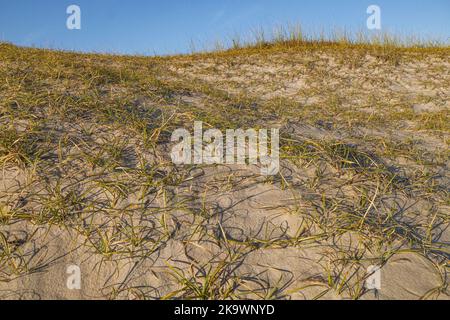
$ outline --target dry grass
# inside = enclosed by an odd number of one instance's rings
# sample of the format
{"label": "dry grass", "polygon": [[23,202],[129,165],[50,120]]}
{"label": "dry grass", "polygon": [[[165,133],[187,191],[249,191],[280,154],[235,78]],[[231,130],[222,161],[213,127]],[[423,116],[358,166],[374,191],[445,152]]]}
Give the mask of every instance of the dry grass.
{"label": "dry grass", "polygon": [[[251,44],[234,39],[232,49],[191,55],[153,58],[87,54],[21,48],[0,43],[0,164],[2,171],[0,198],[0,297],[74,297],[64,291],[65,281],[61,280],[60,290],[33,279],[38,272],[53,279],[64,279],[64,267],[70,262],[80,263],[90,283],[79,297],[125,298],[204,299],[374,298],[364,287],[367,266],[379,263],[396,276],[384,294],[385,298],[448,298],[449,216],[449,105],[450,71],[449,47],[418,44],[406,46],[389,38],[365,41],[346,38],[314,40],[305,38],[300,30],[280,31],[267,41],[261,32]],[[168,156],[171,132],[178,127],[191,128],[195,119],[217,129],[275,127],[281,128],[282,171],[274,178],[260,177],[253,168],[214,166],[175,167]],[[414,272],[422,272],[423,284],[414,287]]]}

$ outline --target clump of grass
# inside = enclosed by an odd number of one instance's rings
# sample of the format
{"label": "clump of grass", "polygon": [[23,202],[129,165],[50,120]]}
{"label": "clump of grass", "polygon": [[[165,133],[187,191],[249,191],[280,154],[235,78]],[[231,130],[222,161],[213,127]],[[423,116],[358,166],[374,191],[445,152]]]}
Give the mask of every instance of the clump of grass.
{"label": "clump of grass", "polygon": [[4,166],[7,165],[15,165],[20,167],[24,167],[31,164],[41,156],[45,151],[41,142],[43,141],[42,136],[36,131],[20,131],[15,128],[7,127],[9,128],[3,128],[0,132],[0,165]]}
{"label": "clump of grass", "polygon": [[54,186],[48,185],[45,194],[39,196],[39,201],[42,206],[39,211],[38,215],[33,219],[40,224],[57,224],[62,225],[69,224],[75,220],[81,214],[85,204],[84,194],[78,190],[69,188],[63,188],[59,182]]}
{"label": "clump of grass", "polygon": [[15,277],[25,274],[29,271],[29,265],[24,253],[22,246],[30,239],[14,239],[14,234],[13,236],[4,233],[0,231],[0,281],[8,281]]}
{"label": "clump of grass", "polygon": [[233,270],[237,260],[241,258],[239,254],[233,254],[220,262],[203,265],[197,265],[193,267],[191,275],[187,275],[185,271],[175,267],[167,263],[169,269],[169,273],[180,286],[182,288],[172,292],[163,297],[163,299],[169,299],[178,298],[191,300],[194,299],[206,300],[221,299],[229,299],[234,297],[238,288],[240,281],[238,277],[233,276]]}

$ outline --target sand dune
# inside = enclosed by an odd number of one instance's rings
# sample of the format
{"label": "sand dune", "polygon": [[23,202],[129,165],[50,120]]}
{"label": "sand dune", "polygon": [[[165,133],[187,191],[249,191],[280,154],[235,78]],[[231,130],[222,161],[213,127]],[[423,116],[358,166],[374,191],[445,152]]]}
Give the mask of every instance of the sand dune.
{"label": "sand dune", "polygon": [[[448,48],[405,48],[335,44],[256,47],[204,54],[156,58],[91,55],[21,48],[0,43],[0,165],[0,299],[172,299],[183,298],[206,299],[449,299],[448,283],[450,231],[449,226],[450,52]],[[280,172],[274,176],[261,176],[258,165],[173,165],[170,156],[170,135],[177,127],[192,130],[195,121],[203,121],[205,129],[276,128],[280,130]],[[376,292],[366,288],[369,266],[381,266],[381,288]],[[70,289],[68,267],[79,266],[81,289]]]}

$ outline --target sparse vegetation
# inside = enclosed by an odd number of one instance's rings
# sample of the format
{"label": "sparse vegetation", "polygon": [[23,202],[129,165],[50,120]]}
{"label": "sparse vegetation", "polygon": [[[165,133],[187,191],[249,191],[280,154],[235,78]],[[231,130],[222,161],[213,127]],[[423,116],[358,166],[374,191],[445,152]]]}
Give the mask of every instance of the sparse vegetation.
{"label": "sparse vegetation", "polygon": [[[64,52],[17,47],[6,43],[0,44],[0,170],[0,297],[25,297],[30,291],[17,279],[26,277],[36,296],[53,297],[45,288],[45,281],[60,281],[64,287],[65,264],[79,263],[88,278],[83,295],[102,298],[171,299],[289,299],[316,298],[371,299],[375,296],[364,288],[368,265],[381,265],[390,277],[383,292],[385,298],[448,299],[449,247],[449,129],[450,47],[441,44],[405,42],[390,38],[367,39],[361,36],[336,35],[318,40],[306,37],[297,26],[288,30],[280,29],[268,39],[259,31],[250,43],[238,38],[232,39],[230,49],[171,57],[136,57]],[[171,131],[181,127],[191,128],[195,119],[217,129],[280,127],[282,170],[276,177],[262,177],[254,167],[193,165],[181,167],[172,164],[169,153]]]}

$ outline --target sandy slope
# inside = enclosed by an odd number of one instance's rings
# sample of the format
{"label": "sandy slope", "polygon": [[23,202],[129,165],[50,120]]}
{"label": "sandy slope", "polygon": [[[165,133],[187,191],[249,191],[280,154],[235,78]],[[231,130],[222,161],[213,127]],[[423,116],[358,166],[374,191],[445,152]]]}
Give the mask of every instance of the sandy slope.
{"label": "sandy slope", "polygon": [[[364,48],[341,52],[324,49],[290,49],[151,59],[101,56],[75,56],[5,47],[1,48],[1,85],[3,133],[13,129],[21,137],[15,145],[2,142],[0,253],[0,299],[23,298],[193,298],[364,299],[449,299],[448,283],[449,227],[449,156],[450,62],[448,53],[397,52],[394,58]],[[275,178],[260,176],[258,167],[237,165],[178,167],[170,163],[168,138],[173,129],[183,125],[190,129],[194,120],[202,120],[214,127],[278,127],[282,135],[282,171]],[[381,289],[377,294],[364,288],[369,265],[381,265]],[[35,144],[32,154],[45,149],[36,162],[21,164],[17,143]],[[81,290],[69,290],[66,285],[70,264],[81,268]]]}

